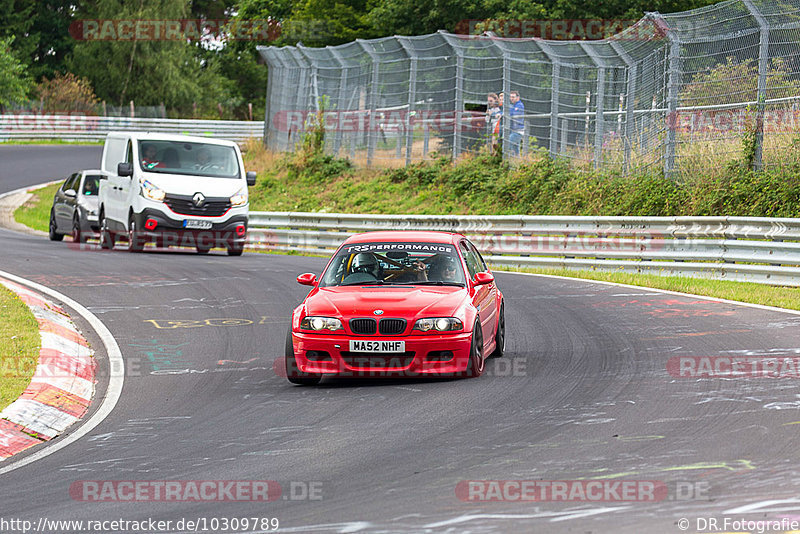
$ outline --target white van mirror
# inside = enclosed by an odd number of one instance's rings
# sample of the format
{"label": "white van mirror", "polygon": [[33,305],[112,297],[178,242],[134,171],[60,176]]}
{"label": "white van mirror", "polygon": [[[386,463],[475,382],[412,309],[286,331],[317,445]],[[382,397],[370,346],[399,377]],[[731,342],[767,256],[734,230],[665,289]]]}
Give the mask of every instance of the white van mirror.
{"label": "white van mirror", "polygon": [[247,185],[250,186],[254,186],[256,183],[257,173],[254,171],[247,171],[246,173],[246,177]]}
{"label": "white van mirror", "polygon": [[132,164],[127,162],[118,163],[117,170],[117,174],[120,176],[124,176],[131,177],[133,174]]}

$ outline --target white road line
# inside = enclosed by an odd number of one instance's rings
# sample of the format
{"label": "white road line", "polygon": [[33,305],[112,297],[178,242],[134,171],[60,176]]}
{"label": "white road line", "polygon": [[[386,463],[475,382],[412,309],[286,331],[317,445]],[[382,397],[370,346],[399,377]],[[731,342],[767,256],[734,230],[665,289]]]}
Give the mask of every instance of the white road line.
{"label": "white road line", "polygon": [[78,428],[63,438],[42,446],[38,451],[18,461],[14,461],[13,457],[6,460],[10,465],[0,468],[0,475],[14,470],[39,460],[52,454],[83,437],[96,427],[109,415],[116,405],[121,394],[124,380],[124,364],[119,346],[107,327],[92,313],[82,305],[57,291],[36,283],[0,270],[0,277],[13,281],[50,296],[70,307],[84,318],[92,327],[101,339],[108,355],[110,375],[109,383],[105,396],[96,412]]}

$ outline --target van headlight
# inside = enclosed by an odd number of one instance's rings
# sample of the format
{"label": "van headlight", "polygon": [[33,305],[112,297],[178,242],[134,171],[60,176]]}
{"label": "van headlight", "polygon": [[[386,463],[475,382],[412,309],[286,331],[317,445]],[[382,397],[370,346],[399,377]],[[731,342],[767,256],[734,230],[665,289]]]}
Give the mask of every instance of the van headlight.
{"label": "van headlight", "polygon": [[140,189],[142,196],[151,200],[159,202],[163,201],[165,198],[165,192],[154,185],[154,184],[147,180],[142,178],[140,181],[141,187]]}
{"label": "van headlight", "polygon": [[243,188],[229,198],[232,206],[241,206],[247,204],[248,200],[248,196],[246,188]]}

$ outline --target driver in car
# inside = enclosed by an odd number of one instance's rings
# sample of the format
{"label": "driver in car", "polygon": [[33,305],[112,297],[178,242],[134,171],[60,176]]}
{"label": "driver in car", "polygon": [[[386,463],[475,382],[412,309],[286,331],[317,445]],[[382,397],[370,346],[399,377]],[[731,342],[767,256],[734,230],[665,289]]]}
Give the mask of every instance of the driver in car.
{"label": "driver in car", "polygon": [[429,279],[433,281],[454,282],[458,281],[456,261],[452,257],[439,255],[432,264]]}
{"label": "driver in car", "polygon": [[151,144],[147,144],[142,146],[143,157],[142,161],[142,165],[145,169],[149,169],[159,167],[164,167],[163,163],[157,160],[157,147]]}
{"label": "driver in car", "polygon": [[352,261],[351,268],[351,273],[362,273],[370,275],[377,279],[382,279],[380,266],[377,259],[373,253],[369,252],[363,252],[356,255]]}
{"label": "driver in car", "polygon": [[206,149],[201,149],[197,154],[195,168],[199,170],[206,170],[215,166],[212,164],[210,152]]}

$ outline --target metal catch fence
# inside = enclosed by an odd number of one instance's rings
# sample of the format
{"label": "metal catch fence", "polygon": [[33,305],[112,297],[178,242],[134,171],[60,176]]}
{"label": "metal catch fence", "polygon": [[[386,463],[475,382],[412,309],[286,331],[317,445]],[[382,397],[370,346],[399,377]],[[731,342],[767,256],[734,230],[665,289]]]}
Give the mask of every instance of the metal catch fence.
{"label": "metal catch fence", "polygon": [[[707,7],[676,14],[650,13],[635,24],[605,40],[573,41],[533,38],[507,38],[488,31],[480,35],[440,33],[421,36],[380,38],[321,48],[297,47],[258,47],[269,67],[264,139],[273,150],[292,150],[322,105],[326,109],[327,150],[370,165],[379,160],[401,165],[441,154],[455,156],[502,146],[504,157],[515,159],[540,150],[587,168],[662,169],[668,175],[706,169],[710,163],[744,157],[756,169],[798,159],[795,140],[800,129],[800,0],[730,0]],[[495,133],[498,108],[487,107],[489,93],[505,93],[499,130]],[[742,156],[745,137],[750,136],[752,153]],[[514,91],[518,93],[525,110],[509,101]]]}

